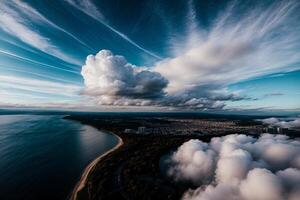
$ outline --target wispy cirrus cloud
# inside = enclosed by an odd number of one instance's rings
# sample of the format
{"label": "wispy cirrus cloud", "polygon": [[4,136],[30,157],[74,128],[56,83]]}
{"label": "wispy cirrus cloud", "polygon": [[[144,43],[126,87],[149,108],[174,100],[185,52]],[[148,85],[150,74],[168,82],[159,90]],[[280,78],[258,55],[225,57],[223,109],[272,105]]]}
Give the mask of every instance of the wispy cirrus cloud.
{"label": "wispy cirrus cloud", "polygon": [[[267,7],[259,3],[252,8],[242,12],[241,3],[237,1],[230,4],[226,10],[222,11],[209,28],[195,27],[194,17],[189,17],[188,23],[191,24],[186,39],[175,44],[176,54],[172,57],[163,60],[157,63],[154,70],[160,73],[170,81],[168,92],[175,92],[183,90],[187,88],[197,87],[211,83],[225,85],[247,79],[272,73],[295,69],[300,69],[296,63],[300,61],[299,56],[300,27],[298,22],[299,18],[297,11],[299,8],[299,3],[295,1],[288,1],[276,2]],[[191,11],[190,16],[196,15]]]}
{"label": "wispy cirrus cloud", "polygon": [[[79,101],[75,101],[81,98],[83,98],[78,95],[81,91],[83,87],[69,83],[59,82],[57,80],[49,81],[26,77],[17,76],[9,75],[0,75],[0,106],[5,107],[44,107],[55,108],[72,106],[75,107],[75,105],[80,105]],[[84,102],[88,105],[88,100]]]}
{"label": "wispy cirrus cloud", "polygon": [[38,23],[40,23],[48,25],[66,34],[72,38],[77,42],[84,46],[90,50],[94,51],[91,47],[84,42],[73,34],[56,24],[51,21],[39,12],[28,4],[22,1],[18,0],[8,1],[9,6],[10,6],[15,9],[18,9],[18,11],[24,14],[30,18],[32,20]]}
{"label": "wispy cirrus cloud", "polygon": [[268,97],[281,96],[285,94],[278,92],[274,92],[272,93],[268,93],[263,96],[264,97]]}
{"label": "wispy cirrus cloud", "polygon": [[135,42],[126,35],[115,28],[109,24],[105,18],[92,1],[88,0],[64,0],[67,2],[71,5],[84,13],[100,23],[119,36],[131,44],[144,52],[149,55],[157,59],[162,59],[161,57],[150,51],[146,49],[140,45]]}
{"label": "wispy cirrus cloud", "polygon": [[[159,61],[152,67],[147,68],[148,71],[153,71],[158,73],[168,81],[168,85],[164,88],[165,94],[158,100],[152,100],[146,99],[147,103],[139,103],[136,99],[129,101],[136,105],[151,105],[177,107],[203,109],[221,109],[225,107],[225,101],[252,100],[256,99],[241,95],[237,92],[230,92],[227,88],[230,84],[249,79],[278,72],[281,72],[299,69],[300,55],[299,51],[300,47],[300,26],[298,22],[300,17],[297,11],[300,5],[295,1],[285,1],[275,2],[269,5],[265,5],[258,2],[254,5],[250,6],[245,10],[240,1],[236,1],[229,4],[226,10],[221,10],[219,14],[208,27],[201,27],[197,25],[196,18],[196,13],[193,7],[193,1],[188,2],[187,24],[186,28],[187,32],[186,38],[176,42],[172,37],[172,41],[176,43],[172,48],[176,50],[173,56]],[[99,70],[105,59],[95,62],[95,71]],[[112,102],[123,102],[124,96],[120,95]],[[107,86],[99,80],[97,87],[100,89]],[[111,82],[118,82],[119,78],[111,79]],[[98,94],[98,99],[106,95]],[[108,77],[112,77],[108,74],[101,74]],[[118,92],[122,95],[122,90]],[[102,20],[99,13],[99,19]],[[115,88],[109,91],[114,91]]]}
{"label": "wispy cirrus cloud", "polygon": [[45,67],[54,69],[63,71],[75,74],[79,74],[79,72],[74,70],[70,69],[61,68],[56,66],[44,63],[36,61],[35,60],[20,56],[16,54],[6,51],[4,51],[0,49],[0,54],[1,54],[12,57],[16,59],[23,60],[21,61],[27,62],[33,64],[37,64],[41,67]]}
{"label": "wispy cirrus cloud", "polygon": [[30,78],[21,77],[15,76],[8,76],[0,75],[0,80],[1,86],[0,86],[2,89],[5,88],[9,90],[16,89],[47,94],[59,95],[66,96],[77,96],[80,91],[83,88],[81,87],[82,86],[65,83],[61,83],[52,81],[48,81]]}
{"label": "wispy cirrus cloud", "polygon": [[[1,60],[1,67],[6,74],[19,74],[32,77],[71,84],[76,80],[79,85],[84,78],[85,84],[85,91],[80,93],[94,98],[94,103],[103,106],[135,106],[150,107],[174,109],[226,109],[229,101],[256,100],[247,94],[271,101],[281,94],[261,92],[257,93],[249,93],[232,90],[241,88],[231,86],[231,84],[246,80],[252,81],[256,78],[267,75],[274,77],[286,72],[299,69],[300,57],[300,25],[299,4],[296,0],[284,1],[274,1],[268,5],[259,1],[233,1],[224,8],[213,8],[217,15],[213,12],[204,17],[205,24],[202,23],[202,14],[197,2],[192,0],[174,4],[171,11],[161,12],[163,16],[156,18],[155,8],[170,4],[165,2],[150,3],[146,5],[132,5],[143,11],[128,15],[117,23],[127,23],[128,19],[133,24],[137,21],[138,26],[154,32],[135,33],[140,40],[154,37],[154,41],[146,41],[159,46],[161,55],[170,55],[166,58],[162,58],[132,40],[102,14],[99,4],[92,0],[64,0],[56,3],[70,10],[65,20],[61,18],[61,8],[54,9],[38,3],[15,0],[10,1],[5,0],[0,3],[0,32],[6,37],[0,38],[1,46],[0,52]],[[117,52],[133,46],[142,51],[125,52],[131,63],[127,62],[123,56],[117,55],[97,56],[94,49],[92,55],[88,56],[85,66],[82,70],[83,77],[79,77],[80,73],[76,67],[60,60],[80,64],[76,58],[86,56],[75,49],[68,49],[74,53],[74,57],[62,50],[74,45],[82,50],[93,50],[85,42],[94,43],[105,48],[113,48]],[[92,25],[93,31],[104,31],[103,41],[97,41],[99,37],[88,38],[88,34],[94,33],[79,28],[74,20],[79,23],[84,19],[77,18],[74,12],[85,19],[84,26]],[[135,57],[139,63],[140,52],[144,56],[149,55],[160,60],[151,66],[134,66]],[[6,85],[21,91],[31,91],[35,93],[42,93],[42,88],[23,87],[21,82],[5,82]],[[102,4],[103,8],[109,15],[117,18],[125,15],[113,12],[119,9]],[[117,36],[123,38],[127,45],[119,45],[109,41]],[[178,8],[182,10],[171,18],[166,17]],[[248,102],[244,104],[261,107],[258,103]],[[170,26],[160,24],[161,19],[165,19]],[[283,99],[291,93],[285,89]],[[52,56],[61,59],[56,61]],[[163,26],[156,30],[155,26]],[[22,86],[13,87],[14,84]],[[265,91],[278,91],[274,89]],[[63,91],[57,91],[58,95]],[[67,41],[58,40],[63,38]],[[108,35],[107,31],[113,34]]]}
{"label": "wispy cirrus cloud", "polygon": [[14,37],[16,37],[25,43],[45,53],[65,61],[73,64],[80,65],[80,61],[79,61],[64,53],[61,50],[51,43],[49,38],[43,36],[38,32],[31,27],[30,23],[29,23],[21,17],[19,13],[17,13],[15,9],[13,9],[8,5],[4,1],[0,6],[0,28]]}

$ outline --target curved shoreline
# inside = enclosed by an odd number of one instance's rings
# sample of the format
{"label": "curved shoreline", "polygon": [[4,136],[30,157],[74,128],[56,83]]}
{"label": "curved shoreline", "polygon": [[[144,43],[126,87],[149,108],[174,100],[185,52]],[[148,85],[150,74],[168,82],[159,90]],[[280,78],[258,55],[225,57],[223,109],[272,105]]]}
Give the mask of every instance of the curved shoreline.
{"label": "curved shoreline", "polygon": [[77,198],[77,193],[84,188],[87,183],[87,180],[88,176],[98,162],[100,162],[103,158],[104,157],[114,151],[121,147],[124,143],[122,139],[118,135],[111,132],[109,132],[118,138],[118,144],[114,147],[103,154],[102,154],[95,159],[90,163],[88,165],[84,170],[80,178],[80,179],[73,190],[71,195],[70,200],[76,200]]}

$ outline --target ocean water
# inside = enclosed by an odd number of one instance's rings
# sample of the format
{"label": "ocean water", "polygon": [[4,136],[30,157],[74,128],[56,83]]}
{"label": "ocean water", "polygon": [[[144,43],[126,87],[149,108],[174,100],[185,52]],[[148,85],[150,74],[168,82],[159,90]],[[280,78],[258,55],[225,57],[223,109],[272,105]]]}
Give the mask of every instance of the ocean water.
{"label": "ocean water", "polygon": [[0,115],[0,200],[45,200],[50,199],[54,200],[67,199],[78,180],[85,167],[94,159],[115,146],[118,141],[114,135],[101,132],[92,127],[80,124],[80,123],[63,119],[63,115]]}

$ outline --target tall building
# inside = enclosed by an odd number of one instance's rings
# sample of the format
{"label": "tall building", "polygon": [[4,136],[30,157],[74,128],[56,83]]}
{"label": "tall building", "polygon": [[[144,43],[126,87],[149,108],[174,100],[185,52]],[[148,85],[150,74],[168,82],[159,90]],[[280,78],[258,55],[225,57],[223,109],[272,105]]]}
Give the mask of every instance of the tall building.
{"label": "tall building", "polygon": [[144,127],[138,127],[138,133],[141,133],[142,134],[146,132],[146,128]]}

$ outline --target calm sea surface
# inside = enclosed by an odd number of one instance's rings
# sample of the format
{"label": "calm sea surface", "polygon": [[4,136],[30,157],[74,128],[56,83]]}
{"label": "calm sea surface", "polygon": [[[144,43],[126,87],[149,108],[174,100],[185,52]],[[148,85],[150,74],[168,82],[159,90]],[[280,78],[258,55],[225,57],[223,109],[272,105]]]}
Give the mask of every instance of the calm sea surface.
{"label": "calm sea surface", "polygon": [[110,134],[101,132],[89,126],[83,125],[79,123],[62,119],[62,115],[0,115],[0,200],[38,200],[53,199],[55,200],[66,199],[75,185],[84,169],[92,160],[115,146],[118,141],[116,137]]}

